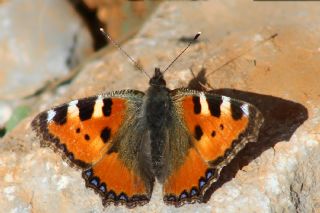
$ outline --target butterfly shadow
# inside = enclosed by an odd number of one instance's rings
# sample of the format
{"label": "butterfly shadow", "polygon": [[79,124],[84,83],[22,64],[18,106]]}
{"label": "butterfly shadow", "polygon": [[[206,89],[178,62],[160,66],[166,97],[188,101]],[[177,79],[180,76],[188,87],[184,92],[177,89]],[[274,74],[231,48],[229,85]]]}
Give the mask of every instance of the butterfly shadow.
{"label": "butterfly shadow", "polygon": [[[214,191],[221,187],[225,183],[234,178],[237,172],[259,156],[266,150],[275,146],[279,142],[285,141],[289,142],[291,137],[298,127],[306,121],[308,117],[308,110],[302,104],[276,97],[232,89],[226,88],[219,89],[206,92],[218,94],[245,101],[254,105],[260,110],[264,118],[264,122],[260,130],[259,136],[256,143],[248,143],[229,164],[222,169],[219,180],[212,185],[206,193],[204,197],[204,201],[207,202],[210,198]],[[208,82],[205,77],[205,70],[201,70],[199,74],[189,82],[189,88],[195,89],[199,89]]]}

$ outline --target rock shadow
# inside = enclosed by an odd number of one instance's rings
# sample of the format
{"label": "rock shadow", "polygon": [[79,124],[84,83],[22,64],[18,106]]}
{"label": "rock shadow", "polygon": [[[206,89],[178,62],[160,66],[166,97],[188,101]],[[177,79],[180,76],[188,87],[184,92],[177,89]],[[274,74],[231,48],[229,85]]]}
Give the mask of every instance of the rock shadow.
{"label": "rock shadow", "polygon": [[[257,142],[253,143],[248,143],[243,150],[240,151],[236,157],[232,160],[230,164],[224,167],[221,172],[219,180],[213,184],[204,196],[204,201],[207,202],[210,198],[214,191],[221,187],[225,183],[234,178],[237,172],[259,156],[266,150],[275,146],[276,143],[283,141],[289,141],[296,129],[306,121],[308,117],[308,110],[302,104],[276,97],[232,89],[226,88],[219,89],[206,92],[218,94],[245,101],[254,105],[260,110],[264,117],[264,122],[261,128]],[[201,88],[201,84],[204,86],[207,80],[204,78],[205,74],[205,70],[201,70],[197,77],[191,80],[189,84],[190,88],[195,89]],[[198,81],[198,85],[194,83]]]}

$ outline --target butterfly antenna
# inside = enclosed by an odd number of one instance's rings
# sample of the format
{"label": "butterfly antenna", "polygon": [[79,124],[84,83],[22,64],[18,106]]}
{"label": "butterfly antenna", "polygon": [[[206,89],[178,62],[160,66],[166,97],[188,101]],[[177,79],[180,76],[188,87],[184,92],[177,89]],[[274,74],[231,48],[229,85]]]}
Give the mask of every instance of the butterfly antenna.
{"label": "butterfly antenna", "polygon": [[125,56],[129,58],[129,60],[133,63],[136,68],[146,75],[149,79],[151,78],[145,70],[143,70],[143,68],[129,55],[126,51],[121,48],[119,44],[112,39],[109,34],[105,32],[103,28],[100,28],[100,30],[107,39],[111,41],[111,43],[119,49]]}
{"label": "butterfly antenna", "polygon": [[194,37],[189,43],[181,52],[167,67],[162,73],[165,73],[174,63],[189,47],[190,45],[196,41],[201,34],[201,32],[198,32]]}

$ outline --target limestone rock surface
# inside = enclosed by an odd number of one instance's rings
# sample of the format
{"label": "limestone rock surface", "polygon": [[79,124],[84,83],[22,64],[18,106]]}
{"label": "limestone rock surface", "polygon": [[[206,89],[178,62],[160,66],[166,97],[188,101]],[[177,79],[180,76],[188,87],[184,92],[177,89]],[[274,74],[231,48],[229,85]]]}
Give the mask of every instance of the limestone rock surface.
{"label": "limestone rock surface", "polygon": [[68,75],[70,69],[76,65],[93,51],[92,43],[92,39],[85,25],[77,13],[67,1],[62,1],[50,0],[46,1],[40,0],[27,0],[23,1],[15,0],[11,0],[0,3],[0,56],[1,60],[0,71],[0,100],[13,100],[32,95],[42,86],[47,82],[56,78]]}

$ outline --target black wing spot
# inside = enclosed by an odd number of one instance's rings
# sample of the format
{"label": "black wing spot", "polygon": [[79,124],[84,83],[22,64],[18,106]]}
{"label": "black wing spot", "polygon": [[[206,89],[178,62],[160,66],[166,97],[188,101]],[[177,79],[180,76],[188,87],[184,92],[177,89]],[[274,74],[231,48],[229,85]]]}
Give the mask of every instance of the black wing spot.
{"label": "black wing spot", "polygon": [[53,121],[57,124],[62,125],[66,123],[67,121],[67,115],[68,109],[68,105],[62,105],[62,106],[55,108],[54,111],[56,113],[53,118]]}
{"label": "black wing spot", "polygon": [[216,136],[216,131],[212,131],[211,136],[214,137]]}
{"label": "black wing spot", "polygon": [[111,129],[109,127],[105,127],[101,132],[100,136],[104,143],[108,142],[109,138],[110,140]]}
{"label": "black wing spot", "polygon": [[104,99],[103,100],[103,105],[102,109],[104,116],[109,116],[111,115],[112,103],[113,105],[112,100],[111,98],[106,98]]}
{"label": "black wing spot", "polygon": [[84,121],[90,119],[92,117],[94,110],[95,103],[96,101],[96,97],[89,97],[91,98],[86,98],[78,101],[77,106],[79,110],[79,116],[81,121]]}
{"label": "black wing spot", "polygon": [[238,120],[242,118],[243,114],[243,112],[240,106],[236,104],[236,102],[235,101],[231,101],[231,111],[232,117],[234,120]]}
{"label": "black wing spot", "polygon": [[196,96],[193,96],[192,100],[194,105],[194,113],[196,114],[200,114],[201,112],[201,108],[200,97]]}
{"label": "black wing spot", "polygon": [[220,124],[220,129],[223,130],[224,129],[224,125],[222,124]]}
{"label": "black wing spot", "polygon": [[209,106],[209,108],[211,115],[219,118],[221,114],[221,110],[220,108],[223,101],[221,96],[216,97],[218,98],[206,98],[208,106]]}
{"label": "black wing spot", "polygon": [[200,140],[203,134],[202,127],[201,129],[200,125],[196,125],[195,128],[195,138],[198,140]]}
{"label": "black wing spot", "polygon": [[76,131],[76,133],[80,133],[80,128],[77,128]]}
{"label": "black wing spot", "polygon": [[86,133],[84,137],[85,139],[85,140],[89,141],[90,140],[90,136],[87,134]]}

